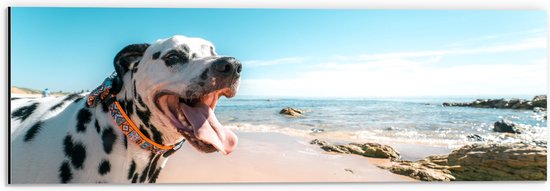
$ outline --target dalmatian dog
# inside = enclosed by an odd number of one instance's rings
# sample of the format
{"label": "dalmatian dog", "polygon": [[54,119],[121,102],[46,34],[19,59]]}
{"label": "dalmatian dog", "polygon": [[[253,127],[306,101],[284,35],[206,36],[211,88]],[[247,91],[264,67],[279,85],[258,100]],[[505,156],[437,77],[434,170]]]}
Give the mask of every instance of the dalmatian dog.
{"label": "dalmatian dog", "polygon": [[[212,43],[200,38],[192,38],[178,35],[149,44],[133,44],[122,49],[113,60],[116,74],[111,91],[127,115],[143,135],[158,144],[163,146],[174,145],[182,142],[189,143],[199,151],[209,153],[217,151],[224,154],[229,154],[235,149],[238,139],[234,133],[220,124],[214,112],[218,99],[222,96],[229,98],[233,97],[238,89],[242,65],[237,59],[230,57],[218,56]],[[11,98],[11,183],[155,183],[169,156],[174,153],[175,149],[159,154],[143,149],[129,140],[117,125],[109,113],[109,106],[103,102],[94,107],[89,107],[86,100],[88,95],[73,94],[65,97],[50,97],[34,99]]]}

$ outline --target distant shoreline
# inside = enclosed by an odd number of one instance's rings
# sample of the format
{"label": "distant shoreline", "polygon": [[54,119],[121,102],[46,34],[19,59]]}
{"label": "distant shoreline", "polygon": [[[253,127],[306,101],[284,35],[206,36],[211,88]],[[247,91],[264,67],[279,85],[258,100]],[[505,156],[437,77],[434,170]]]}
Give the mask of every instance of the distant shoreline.
{"label": "distant shoreline", "polygon": [[[484,95],[428,95],[406,96],[338,96],[339,97],[331,96],[326,97],[322,96],[284,96],[276,95],[278,96],[264,95],[238,95],[228,100],[259,100],[274,101],[286,99],[309,100],[417,100],[440,99],[449,98],[445,101],[453,101],[453,99],[473,99],[470,101],[474,101],[476,99],[501,99],[499,98],[510,99],[514,98],[523,99],[531,99],[538,95],[547,95],[543,91],[542,93],[530,94],[510,94],[494,95],[490,94]],[[11,86],[11,94],[41,94],[42,90],[27,88],[16,86]],[[80,91],[76,92],[64,91],[53,91],[50,93],[58,95],[68,95],[72,93],[80,93]]]}

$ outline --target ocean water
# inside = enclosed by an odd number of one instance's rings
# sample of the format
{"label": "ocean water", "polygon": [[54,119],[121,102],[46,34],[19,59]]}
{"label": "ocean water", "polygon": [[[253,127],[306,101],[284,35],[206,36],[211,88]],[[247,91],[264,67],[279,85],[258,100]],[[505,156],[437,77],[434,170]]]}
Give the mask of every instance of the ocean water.
{"label": "ocean water", "polygon": [[[375,98],[353,99],[274,99],[252,98],[220,99],[216,109],[217,117],[223,125],[242,131],[268,131],[315,137],[385,142],[413,143],[455,147],[474,142],[491,142],[536,141],[547,140],[547,120],[530,110],[495,109],[460,107],[443,107],[442,102],[468,102],[476,99],[472,97],[442,97],[440,98]],[[510,136],[506,134],[493,132],[493,124],[500,119],[507,119],[525,126],[526,131],[519,135]],[[294,118],[281,115],[279,111],[286,107],[292,107],[306,111],[302,117]],[[468,135],[478,135],[485,140],[477,140],[469,139]],[[312,132],[313,128],[325,130],[322,132]]]}

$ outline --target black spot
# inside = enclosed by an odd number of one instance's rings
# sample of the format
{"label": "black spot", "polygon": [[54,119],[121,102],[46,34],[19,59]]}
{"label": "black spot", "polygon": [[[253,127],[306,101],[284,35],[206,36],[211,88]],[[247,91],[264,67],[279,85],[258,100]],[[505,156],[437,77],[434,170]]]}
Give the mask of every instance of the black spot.
{"label": "black spot", "polygon": [[76,128],[77,126],[77,132],[85,132],[86,130],[86,124],[90,122],[91,120],[91,112],[87,109],[84,108],[80,110],[77,115],[77,123]]}
{"label": "black spot", "polygon": [[143,135],[151,140],[152,139],[148,131],[147,132],[142,124],[141,126],[140,124],[139,129]]}
{"label": "black spot", "polygon": [[149,169],[148,173],[148,177],[150,177],[151,178],[155,169],[157,166],[158,161],[160,157],[160,155],[156,155],[153,159],[152,164],[151,162],[151,167]]}
{"label": "black spot", "polygon": [[137,69],[140,63],[139,61],[137,62],[135,62],[132,67],[132,69],[134,73],[137,72]]}
{"label": "black spot", "polygon": [[142,124],[149,124],[150,117],[151,113],[148,109],[147,107],[145,111],[140,110],[142,109],[136,108],[136,114],[137,114],[139,119],[144,123]]}
{"label": "black spot", "polygon": [[146,105],[142,99],[141,96],[138,95],[137,97],[138,103],[140,106],[145,107],[146,107]]}
{"label": "black spot", "polygon": [[84,97],[80,97],[76,99],[72,102],[75,103],[76,103],[82,100],[83,98]]}
{"label": "black spot", "polygon": [[126,108],[126,102],[122,100],[118,100],[119,104],[123,110]]}
{"label": "black spot", "polygon": [[59,175],[61,183],[67,183],[73,178],[72,175],[72,174],[68,161],[64,161],[61,165],[59,169]]}
{"label": "black spot", "polygon": [[124,144],[126,150],[128,148],[128,144],[127,137],[125,136],[123,136]]}
{"label": "black spot", "polygon": [[146,172],[145,171],[147,171],[150,167],[151,166],[147,166],[142,175],[139,177],[139,182],[141,183],[145,182],[146,178]]}
{"label": "black spot", "polygon": [[149,183],[155,183],[162,169],[162,168],[159,167],[159,169],[158,167],[150,178]]}
{"label": "black spot", "polygon": [[81,98],[80,95],[76,94],[71,94],[66,97],[59,103],[55,105],[48,110],[52,111],[58,109],[60,107],[68,101],[69,101],[76,98]]}
{"label": "black spot", "polygon": [[150,128],[153,135],[153,139],[156,143],[163,144],[162,133],[158,131],[156,127],[152,125],[150,125],[149,128],[149,130]]}
{"label": "black spot", "polygon": [[190,50],[189,46],[185,44],[184,43],[183,48],[185,52],[189,52]]}
{"label": "black spot", "polygon": [[73,143],[72,137],[71,135],[67,135],[65,138],[63,144],[64,142],[64,151],[67,156],[72,155],[73,151],[74,144]]}
{"label": "black spot", "polygon": [[136,164],[134,160],[133,159],[129,168],[128,175],[128,179],[132,179],[132,176],[135,172],[136,168]]}
{"label": "black spot", "polygon": [[160,56],[161,52],[160,51],[155,53],[152,55],[153,60],[154,59],[158,59]]}
{"label": "black spot", "polygon": [[210,51],[211,55],[212,56],[216,55],[214,51],[214,49],[211,45],[210,47]]}
{"label": "black spot", "polygon": [[188,62],[189,60],[187,53],[183,51],[179,50],[171,50],[164,55],[162,59],[164,60],[166,66],[170,67],[175,65],[178,64],[184,64]]}
{"label": "black spot", "polygon": [[134,111],[133,110],[134,106],[133,105],[133,100],[129,100],[125,105],[126,113],[129,117],[130,116],[132,115]]}
{"label": "black spot", "polygon": [[201,74],[200,77],[202,80],[206,80],[208,76],[209,69],[205,69]]}
{"label": "black spot", "polygon": [[106,113],[109,111],[109,105],[105,102],[101,102],[102,110],[105,114]]}
{"label": "black spot", "polygon": [[134,79],[133,84],[133,93],[135,99],[137,96],[136,82]]}
{"label": "black spot", "polygon": [[103,130],[101,138],[102,138],[103,143],[103,147],[104,151],[108,154],[112,151],[114,143],[115,143],[116,139],[116,135],[115,135],[112,127],[108,127]]}
{"label": "black spot", "polygon": [[84,146],[81,144],[75,144],[74,148],[73,149],[74,153],[71,161],[75,168],[79,168],[81,169],[83,165],[86,155],[86,151]]}
{"label": "black spot", "polygon": [[12,98],[9,99],[11,100],[15,100],[20,99],[22,98],[16,97]]}
{"label": "black spot", "polygon": [[176,150],[172,149],[171,149],[167,151],[163,154],[164,159],[165,158],[167,158],[174,153],[175,153]]}
{"label": "black spot", "polygon": [[97,132],[98,133],[100,133],[101,129],[97,120],[95,120],[94,125]]}
{"label": "black spot", "polygon": [[73,142],[71,135],[67,135],[64,140],[64,151],[66,156],[70,158],[71,162],[71,163],[75,168],[80,169],[83,167],[83,164],[86,157],[86,152],[85,148],[82,144],[77,142]]}
{"label": "black spot", "polygon": [[204,86],[206,84],[203,82],[198,82],[199,87],[200,86]]}
{"label": "black spot", "polygon": [[133,175],[132,182],[133,183],[137,183],[137,180],[139,175],[136,173]]}
{"label": "black spot", "polygon": [[22,107],[18,109],[12,113],[12,118],[18,118],[22,120],[23,121],[31,115],[38,106],[38,103],[33,103],[33,104],[26,106]]}
{"label": "black spot", "polygon": [[33,139],[38,132],[39,132],[42,126],[42,122],[40,121],[39,121],[32,126],[29,129],[26,133],[24,137],[24,141],[27,142]]}
{"label": "black spot", "polygon": [[82,97],[78,94],[71,94],[69,95],[63,99],[63,101],[67,101],[77,98]]}
{"label": "black spot", "polygon": [[74,103],[78,103],[77,102],[83,99],[83,97],[77,94],[71,94],[69,95],[62,100],[63,101],[55,105],[51,108],[50,107],[50,111],[52,111],[60,107],[68,101],[73,100],[71,99],[76,99],[72,102]]}
{"label": "black spot", "polygon": [[65,102],[63,102],[65,101],[61,102],[53,106],[48,110],[52,111],[55,110],[63,105]]}
{"label": "black spot", "polygon": [[145,181],[147,177],[147,172],[148,174],[149,169],[151,166],[151,162],[156,156],[152,154],[149,157],[149,162],[148,164],[144,169],[139,179],[140,184],[141,183]]}
{"label": "black spot", "polygon": [[100,164],[98,168],[98,171],[100,175],[104,175],[108,173],[109,171],[110,173],[111,166],[110,162],[104,159]]}

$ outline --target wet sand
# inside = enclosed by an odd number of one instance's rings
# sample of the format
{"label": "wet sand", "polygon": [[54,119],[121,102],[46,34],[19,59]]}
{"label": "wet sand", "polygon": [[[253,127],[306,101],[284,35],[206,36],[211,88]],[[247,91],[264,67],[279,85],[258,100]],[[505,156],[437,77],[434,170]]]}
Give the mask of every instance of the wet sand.
{"label": "wet sand", "polygon": [[170,158],[159,178],[159,183],[242,183],[251,182],[266,183],[289,182],[381,182],[416,181],[411,178],[391,173],[386,170],[379,169],[376,164],[389,163],[388,159],[378,159],[352,155],[333,154],[325,152],[318,147],[309,144],[309,139],[276,133],[262,132],[236,132],[239,137],[239,144],[236,150],[229,155],[225,156],[219,153],[204,154],[197,151],[189,144],[185,144],[179,151]]}

